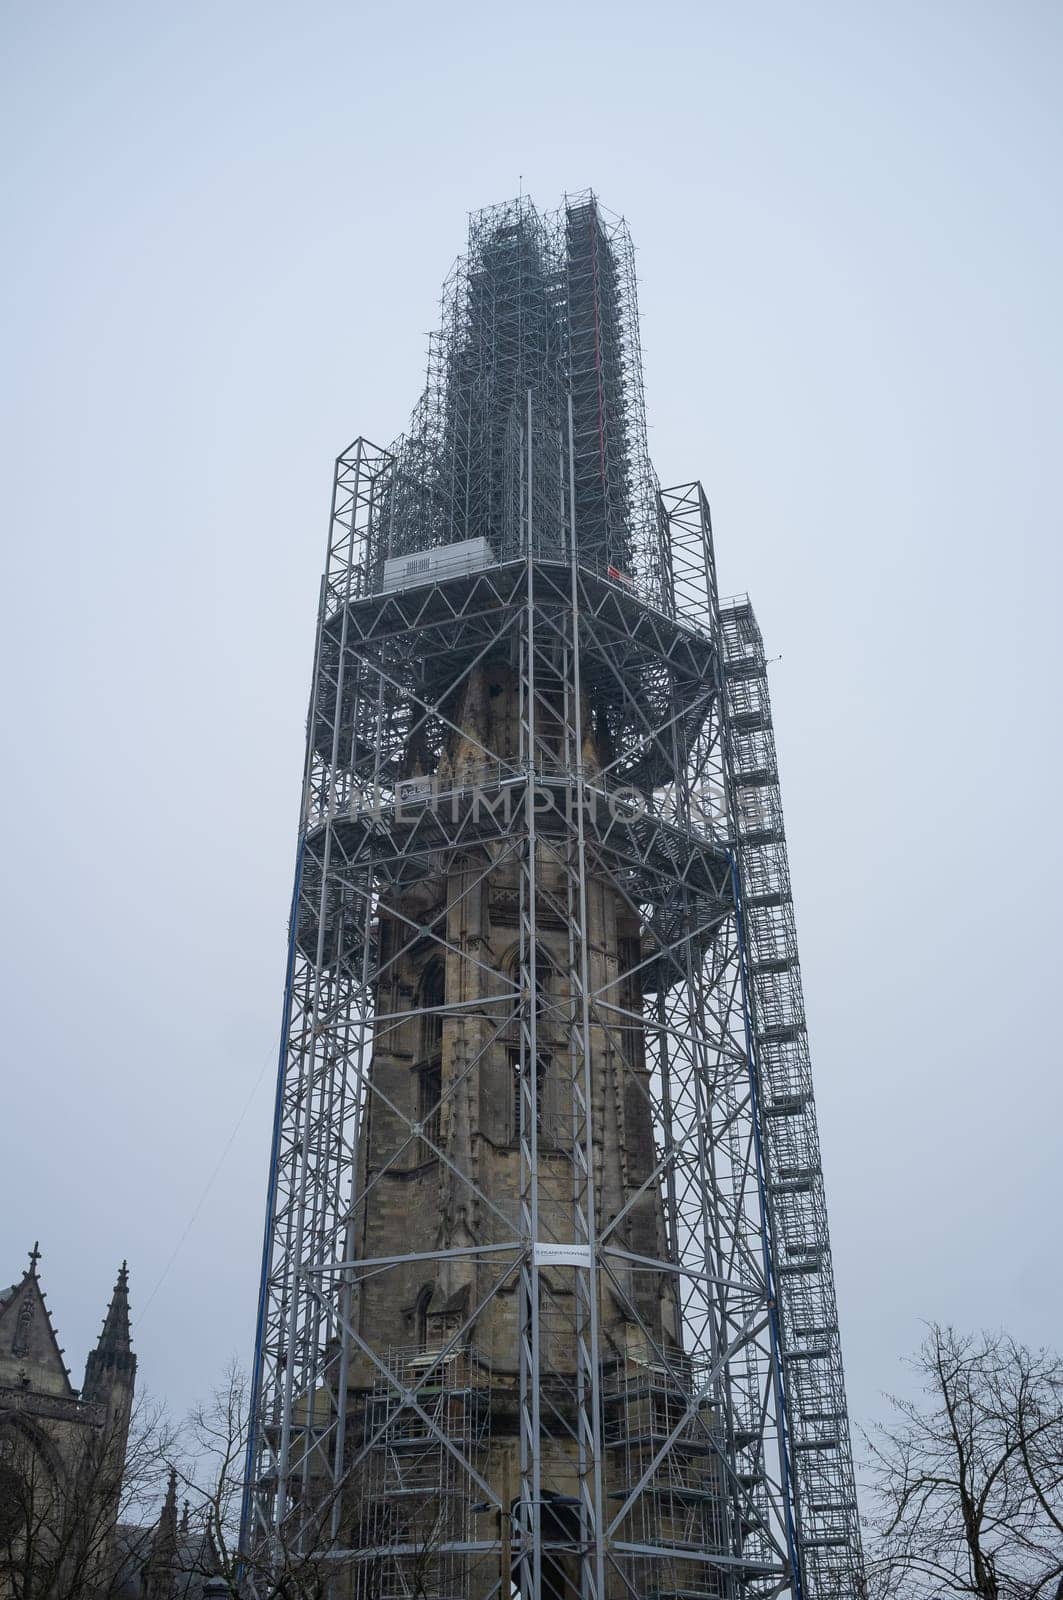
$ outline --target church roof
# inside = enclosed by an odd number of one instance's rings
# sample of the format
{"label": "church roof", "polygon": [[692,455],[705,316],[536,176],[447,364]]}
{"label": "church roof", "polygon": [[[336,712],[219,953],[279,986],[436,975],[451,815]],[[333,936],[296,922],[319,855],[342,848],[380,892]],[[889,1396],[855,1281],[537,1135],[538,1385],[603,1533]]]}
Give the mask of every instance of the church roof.
{"label": "church roof", "polygon": [[72,1399],[75,1395],[37,1273],[38,1249],[36,1245],[30,1255],[30,1264],[21,1281],[13,1285],[0,1296],[0,1384],[16,1385]]}

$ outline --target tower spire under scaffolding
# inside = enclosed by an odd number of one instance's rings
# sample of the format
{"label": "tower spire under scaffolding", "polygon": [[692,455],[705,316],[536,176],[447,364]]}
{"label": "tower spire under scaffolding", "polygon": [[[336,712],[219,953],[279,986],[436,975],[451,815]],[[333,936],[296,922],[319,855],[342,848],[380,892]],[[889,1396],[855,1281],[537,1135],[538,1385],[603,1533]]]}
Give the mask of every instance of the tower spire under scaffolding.
{"label": "tower spire under scaffolding", "polygon": [[472,218],[468,251],[447,282],[425,390],[404,436],[386,451],[359,440],[339,458],[319,619],[292,916],[259,1325],[244,1537],[248,1547],[327,1558],[338,1592],[365,1600],[525,1597],[857,1600],[860,1548],[831,1262],[763,647],[748,601],[720,601],[708,504],[699,483],[661,491],[648,462],[632,250],[625,225],[585,193],[542,217],[523,191]]}

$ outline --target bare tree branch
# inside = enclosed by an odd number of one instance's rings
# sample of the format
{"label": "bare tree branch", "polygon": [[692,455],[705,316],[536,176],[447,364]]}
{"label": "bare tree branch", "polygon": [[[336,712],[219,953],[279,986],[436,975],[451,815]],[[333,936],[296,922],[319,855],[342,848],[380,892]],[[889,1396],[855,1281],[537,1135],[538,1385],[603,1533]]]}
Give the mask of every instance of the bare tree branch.
{"label": "bare tree branch", "polygon": [[871,1568],[875,1596],[933,1600],[949,1595],[977,1596],[981,1600],[1063,1600],[1063,1361],[1050,1351],[1031,1352],[1003,1334],[966,1335],[933,1324],[911,1365],[923,1380],[925,1399],[921,1404],[888,1396],[893,1416],[865,1435],[876,1500]]}

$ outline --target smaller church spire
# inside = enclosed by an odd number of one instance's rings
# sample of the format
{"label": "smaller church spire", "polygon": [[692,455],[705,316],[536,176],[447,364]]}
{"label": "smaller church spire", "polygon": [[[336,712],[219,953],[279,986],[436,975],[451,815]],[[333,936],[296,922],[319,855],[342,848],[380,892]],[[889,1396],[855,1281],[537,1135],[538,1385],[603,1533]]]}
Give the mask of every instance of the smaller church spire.
{"label": "smaller church spire", "polygon": [[177,1531],[177,1476],[176,1467],[170,1467],[167,1489],[158,1529],[157,1536],[164,1544],[168,1543],[172,1544],[175,1539]]}
{"label": "smaller church spire", "polygon": [[101,1400],[113,1393],[112,1386],[117,1382],[127,1395],[131,1395],[136,1366],[136,1356],[132,1353],[127,1263],[123,1261],[110,1300],[97,1345],[87,1359],[83,1397],[90,1400]]}
{"label": "smaller church spire", "polygon": [[128,1291],[128,1263],[123,1260],[104,1321],[97,1348],[101,1353],[129,1355],[131,1348],[130,1313]]}
{"label": "smaller church spire", "polygon": [[175,1575],[178,1527],[177,1504],[177,1470],[171,1466],[163,1507],[143,1572],[143,1589],[145,1600],[172,1600],[175,1589]]}

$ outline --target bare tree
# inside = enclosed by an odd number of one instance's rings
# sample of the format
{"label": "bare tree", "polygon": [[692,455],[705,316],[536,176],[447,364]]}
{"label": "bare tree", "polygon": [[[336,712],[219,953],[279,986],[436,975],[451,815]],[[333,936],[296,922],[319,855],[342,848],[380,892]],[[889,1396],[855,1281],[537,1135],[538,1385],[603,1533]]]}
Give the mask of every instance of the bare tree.
{"label": "bare tree", "polygon": [[987,1600],[1063,1600],[1063,1359],[1048,1351],[1033,1352],[1003,1334],[964,1335],[933,1324],[911,1364],[924,1380],[925,1400],[918,1402],[889,1397],[894,1416],[867,1435],[877,1508],[870,1572],[873,1593],[913,1600],[969,1594]]}
{"label": "bare tree", "polygon": [[208,1399],[190,1411],[183,1430],[181,1458],[175,1463],[192,1505],[196,1521],[203,1527],[206,1537],[203,1559],[211,1561],[214,1574],[224,1578],[234,1596],[238,1591],[240,1579],[240,1514],[249,1413],[249,1382],[239,1363],[232,1361]]}
{"label": "bare tree", "polygon": [[207,1400],[190,1410],[181,1434],[181,1448],[173,1463],[190,1505],[190,1520],[201,1535],[192,1562],[201,1577],[222,1578],[233,1597],[252,1589],[256,1595],[278,1600],[324,1600],[329,1578],[322,1570],[322,1543],[316,1538],[304,1542],[300,1555],[274,1540],[267,1551],[242,1550],[240,1542],[245,1463],[249,1423],[250,1384],[246,1372],[233,1360]]}
{"label": "bare tree", "polygon": [[207,1400],[190,1411],[183,1433],[183,1454],[177,1465],[192,1506],[192,1517],[205,1531],[200,1557],[212,1575],[223,1579],[234,1597],[251,1591],[262,1600],[326,1600],[339,1569],[326,1515],[317,1515],[311,1528],[300,1525],[296,1533],[276,1532],[268,1542],[241,1548],[241,1516],[250,1412],[250,1382],[244,1369],[234,1359]]}
{"label": "bare tree", "polygon": [[111,1584],[116,1523],[137,1518],[156,1503],[175,1435],[163,1406],[148,1395],[135,1400],[127,1425],[125,1414],[111,1419],[85,1440],[72,1458],[19,1413],[0,1413],[0,1591],[13,1600],[76,1600],[106,1594]]}

